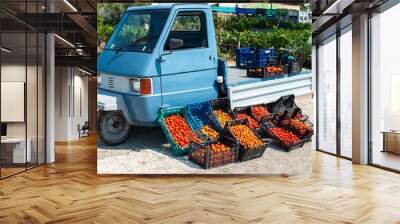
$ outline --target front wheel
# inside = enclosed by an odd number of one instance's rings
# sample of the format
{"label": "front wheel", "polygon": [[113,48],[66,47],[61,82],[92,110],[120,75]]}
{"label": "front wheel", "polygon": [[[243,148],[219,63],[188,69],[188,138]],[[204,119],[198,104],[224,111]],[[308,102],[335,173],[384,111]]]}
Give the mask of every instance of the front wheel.
{"label": "front wheel", "polygon": [[121,144],[126,141],[129,136],[131,132],[132,127],[127,121],[123,114],[117,111],[112,111],[110,112],[102,112],[99,118],[99,136],[104,143],[108,145],[114,145]]}

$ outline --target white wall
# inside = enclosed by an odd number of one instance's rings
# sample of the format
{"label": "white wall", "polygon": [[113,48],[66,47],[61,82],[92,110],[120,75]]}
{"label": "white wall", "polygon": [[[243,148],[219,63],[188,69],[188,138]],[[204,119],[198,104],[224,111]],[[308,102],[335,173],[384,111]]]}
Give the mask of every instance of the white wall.
{"label": "white wall", "polygon": [[88,119],[88,78],[81,72],[78,69],[70,67],[56,67],[56,76],[55,107],[55,124],[56,128],[55,137],[55,141],[68,141],[76,139],[79,137],[78,129],[78,125],[83,125]]}

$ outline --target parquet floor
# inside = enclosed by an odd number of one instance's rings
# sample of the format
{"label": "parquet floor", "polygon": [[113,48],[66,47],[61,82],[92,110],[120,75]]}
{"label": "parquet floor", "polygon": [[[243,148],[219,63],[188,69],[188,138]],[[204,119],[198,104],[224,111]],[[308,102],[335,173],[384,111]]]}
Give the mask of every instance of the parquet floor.
{"label": "parquet floor", "polygon": [[174,223],[343,223],[400,223],[400,175],[381,170],[373,167],[353,165],[348,161],[320,153],[315,153],[313,173],[311,177],[257,176],[168,176],[164,177],[144,176],[96,176],[96,142],[94,137],[77,142],[57,145],[57,163],[40,167],[7,179],[0,181],[0,223]]}

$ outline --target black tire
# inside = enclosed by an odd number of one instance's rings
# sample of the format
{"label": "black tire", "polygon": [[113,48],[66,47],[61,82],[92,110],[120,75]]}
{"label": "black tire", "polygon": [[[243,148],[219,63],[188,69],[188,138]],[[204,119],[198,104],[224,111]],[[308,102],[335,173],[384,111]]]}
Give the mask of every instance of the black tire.
{"label": "black tire", "polygon": [[115,111],[111,111],[107,112],[102,112],[99,117],[98,122],[99,122],[98,127],[98,133],[100,138],[105,144],[110,145],[116,145],[124,143],[127,139],[131,133],[132,127],[128,122],[122,113]]}

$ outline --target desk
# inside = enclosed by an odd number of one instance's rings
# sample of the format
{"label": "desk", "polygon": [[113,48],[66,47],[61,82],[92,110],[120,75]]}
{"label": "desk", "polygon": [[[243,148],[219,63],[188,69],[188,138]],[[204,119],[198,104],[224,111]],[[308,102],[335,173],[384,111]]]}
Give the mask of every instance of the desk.
{"label": "desk", "polygon": [[6,139],[1,139],[1,155],[2,159],[5,159],[6,163],[22,163],[31,162],[31,139],[28,138],[27,141],[28,143],[25,152],[25,138],[4,138]]}
{"label": "desk", "polygon": [[390,152],[398,154],[400,154],[400,132],[398,131],[384,131],[383,134],[383,151],[381,152]]}

